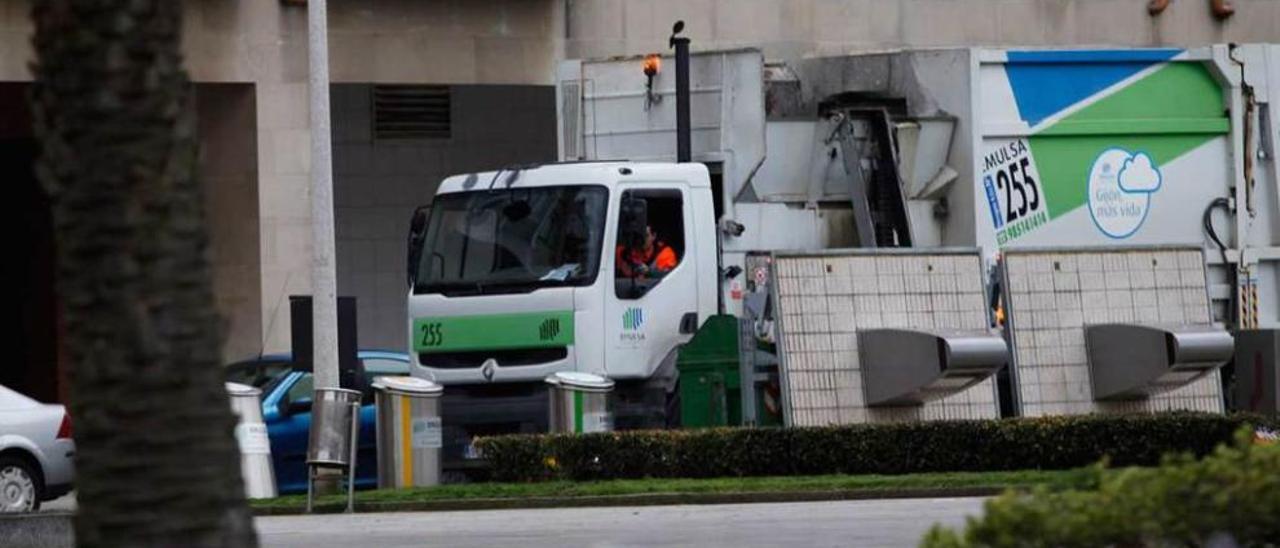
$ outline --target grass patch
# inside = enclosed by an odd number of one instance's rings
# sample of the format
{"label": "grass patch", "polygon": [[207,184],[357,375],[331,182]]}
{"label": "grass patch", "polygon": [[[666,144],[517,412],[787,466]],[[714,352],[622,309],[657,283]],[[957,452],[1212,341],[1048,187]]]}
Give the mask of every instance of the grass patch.
{"label": "grass patch", "polygon": [[[553,481],[530,483],[490,483],[456,484],[422,488],[361,491],[356,493],[356,503],[385,503],[488,499],[514,499],[540,497],[579,497],[657,494],[697,494],[722,493],[854,491],[965,488],[1026,488],[1041,486],[1054,490],[1090,487],[1098,483],[1099,472],[1094,467],[1069,470],[1034,470],[1012,471],[933,473],[898,475],[836,475],[769,477],[739,477],[700,479],[633,479],[579,482]],[[251,507],[263,509],[300,507],[305,505],[306,495],[289,495],[272,499],[252,500]],[[345,495],[330,495],[318,498],[321,504],[345,504]]]}

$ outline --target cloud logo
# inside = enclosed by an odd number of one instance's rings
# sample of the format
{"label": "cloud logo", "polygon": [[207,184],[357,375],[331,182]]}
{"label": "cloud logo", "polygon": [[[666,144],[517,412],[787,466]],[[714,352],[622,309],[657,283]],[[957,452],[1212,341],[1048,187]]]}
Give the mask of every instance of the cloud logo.
{"label": "cloud logo", "polygon": [[1096,157],[1090,170],[1087,186],[1087,203],[1090,216],[1099,230],[1108,237],[1115,239],[1123,239],[1134,235],[1142,226],[1151,210],[1153,194],[1162,187],[1162,174],[1149,155],[1142,152],[1134,152],[1118,147],[1112,147],[1103,151]]}
{"label": "cloud logo", "polygon": [[1117,175],[1117,182],[1122,191],[1130,193],[1151,193],[1159,190],[1162,184],[1162,176],[1160,172],[1154,165],[1151,159],[1147,154],[1139,152],[1124,161],[1123,165]]}

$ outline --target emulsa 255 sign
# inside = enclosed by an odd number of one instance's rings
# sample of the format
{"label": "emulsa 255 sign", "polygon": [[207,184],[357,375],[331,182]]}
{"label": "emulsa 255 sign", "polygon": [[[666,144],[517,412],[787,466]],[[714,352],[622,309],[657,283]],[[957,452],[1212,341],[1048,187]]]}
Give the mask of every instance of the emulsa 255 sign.
{"label": "emulsa 255 sign", "polygon": [[1048,220],[1047,207],[1040,176],[1026,141],[1022,139],[994,143],[983,158],[982,184],[998,244],[1003,245],[1045,224]]}

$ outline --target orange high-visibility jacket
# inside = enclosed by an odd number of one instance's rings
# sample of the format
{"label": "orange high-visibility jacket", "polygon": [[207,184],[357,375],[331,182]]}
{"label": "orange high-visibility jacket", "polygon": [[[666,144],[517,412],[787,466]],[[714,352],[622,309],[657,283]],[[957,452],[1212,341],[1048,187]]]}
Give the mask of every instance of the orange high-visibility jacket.
{"label": "orange high-visibility jacket", "polygon": [[647,265],[650,271],[659,274],[663,274],[675,268],[678,263],[677,256],[672,248],[661,242],[656,242],[653,246],[646,249],[628,249],[624,246],[618,246],[616,255],[617,261],[617,269],[620,275],[626,277],[633,277],[640,266]]}

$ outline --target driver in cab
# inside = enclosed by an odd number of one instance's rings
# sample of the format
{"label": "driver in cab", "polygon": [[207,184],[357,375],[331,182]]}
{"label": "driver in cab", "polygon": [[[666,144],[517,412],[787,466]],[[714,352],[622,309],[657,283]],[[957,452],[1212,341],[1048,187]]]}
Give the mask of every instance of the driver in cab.
{"label": "driver in cab", "polygon": [[660,278],[676,267],[678,263],[677,255],[671,247],[659,240],[651,226],[646,226],[645,236],[640,246],[630,242],[618,246],[616,258],[617,272],[617,277],[639,279]]}

